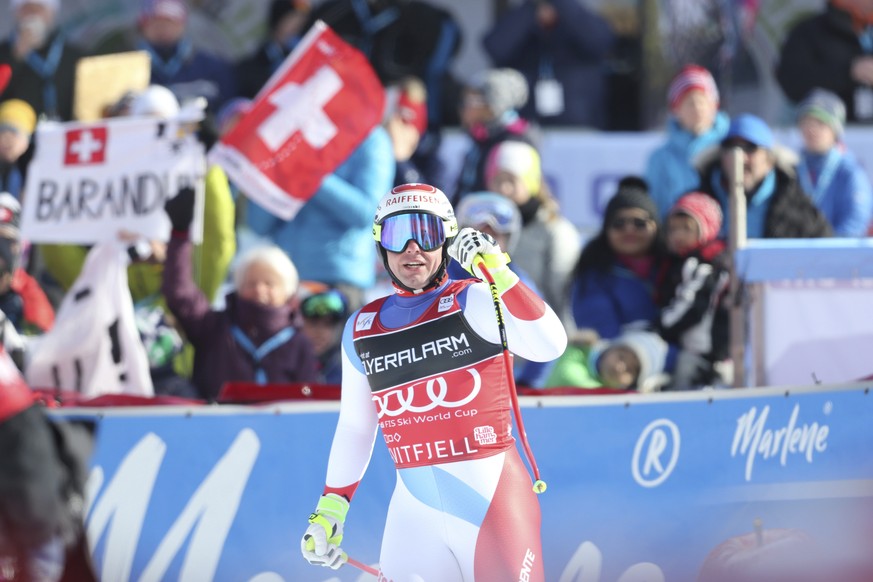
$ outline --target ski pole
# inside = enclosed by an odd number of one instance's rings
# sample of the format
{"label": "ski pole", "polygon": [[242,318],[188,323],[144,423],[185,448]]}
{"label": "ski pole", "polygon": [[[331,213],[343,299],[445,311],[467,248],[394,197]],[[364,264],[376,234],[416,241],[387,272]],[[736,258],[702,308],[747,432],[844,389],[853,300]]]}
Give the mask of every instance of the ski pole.
{"label": "ski pole", "polygon": [[477,256],[477,264],[489,285],[491,294],[495,309],[503,353],[504,366],[510,390],[511,401],[513,410],[519,430],[519,436],[524,450],[534,474],[535,481],[532,489],[538,494],[544,493],[548,485],[540,477],[540,473],[528,441],[524,427],[519,406],[517,392],[508,345],[506,329],[500,302],[499,292],[495,280],[485,265],[481,257]]}
{"label": "ski pole", "polygon": [[346,555],[346,560],[348,564],[365,572],[368,573],[377,578],[379,577],[379,571],[375,568],[356,560]]}

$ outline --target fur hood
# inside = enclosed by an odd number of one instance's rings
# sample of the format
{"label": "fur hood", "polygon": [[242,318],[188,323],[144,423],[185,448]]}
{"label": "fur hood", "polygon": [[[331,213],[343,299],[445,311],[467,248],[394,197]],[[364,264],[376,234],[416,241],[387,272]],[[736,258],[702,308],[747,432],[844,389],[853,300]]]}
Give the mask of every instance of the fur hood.
{"label": "fur hood", "polygon": [[[776,168],[781,170],[791,178],[796,178],[796,167],[800,161],[798,153],[786,146],[776,145],[772,151],[774,158]],[[704,150],[697,155],[692,161],[694,168],[700,173],[708,173],[714,163],[717,163],[720,155],[720,146],[714,146]]]}

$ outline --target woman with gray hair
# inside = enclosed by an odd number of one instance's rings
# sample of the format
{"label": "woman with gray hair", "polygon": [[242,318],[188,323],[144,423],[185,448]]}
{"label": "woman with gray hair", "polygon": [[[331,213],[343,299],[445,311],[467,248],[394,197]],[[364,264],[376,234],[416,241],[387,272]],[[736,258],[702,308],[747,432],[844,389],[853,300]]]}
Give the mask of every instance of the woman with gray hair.
{"label": "woman with gray hair", "polygon": [[173,225],[164,268],[162,290],[167,304],[195,350],[192,380],[200,396],[207,400],[214,400],[226,382],[281,383],[313,382],[317,379],[316,358],[311,344],[300,330],[297,312],[298,273],[291,259],[279,248],[273,245],[252,248],[240,257],[233,276],[235,289],[227,295],[224,309],[214,309],[194,282],[192,275],[192,244],[187,236],[194,206],[177,196],[167,203],[167,212]]}

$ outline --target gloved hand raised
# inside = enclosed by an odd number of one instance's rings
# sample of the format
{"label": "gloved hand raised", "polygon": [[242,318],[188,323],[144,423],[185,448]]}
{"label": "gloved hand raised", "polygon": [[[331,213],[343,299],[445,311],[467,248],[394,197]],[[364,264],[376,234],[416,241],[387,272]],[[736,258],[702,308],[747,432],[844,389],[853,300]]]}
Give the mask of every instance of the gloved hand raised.
{"label": "gloved hand raised", "polygon": [[481,279],[485,278],[479,266],[481,261],[495,280],[500,291],[504,291],[518,281],[518,277],[508,268],[509,256],[501,250],[493,237],[469,227],[465,227],[457,235],[448,250],[448,255],[458,261],[466,271]]}
{"label": "gloved hand raised", "polygon": [[350,503],[343,497],[335,494],[328,494],[321,497],[314,513],[309,516],[309,525],[301,541],[301,550],[304,557],[311,564],[337,569],[348,560],[346,553],[339,547],[343,537],[343,526]]}
{"label": "gloved hand raised", "polygon": [[188,232],[193,221],[195,200],[195,193],[193,187],[187,186],[178,191],[176,196],[166,201],[164,207],[166,213],[171,223],[173,230],[177,232]]}

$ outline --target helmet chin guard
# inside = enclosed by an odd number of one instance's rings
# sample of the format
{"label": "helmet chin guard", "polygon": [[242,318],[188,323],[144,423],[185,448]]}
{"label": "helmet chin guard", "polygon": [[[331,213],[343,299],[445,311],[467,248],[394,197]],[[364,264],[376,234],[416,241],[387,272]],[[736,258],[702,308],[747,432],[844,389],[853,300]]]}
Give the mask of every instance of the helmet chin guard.
{"label": "helmet chin guard", "polygon": [[[379,201],[374,218],[373,229],[374,239],[383,261],[386,270],[390,275],[395,286],[402,290],[412,293],[420,293],[440,285],[446,279],[446,268],[449,258],[447,249],[459,230],[453,207],[443,192],[431,185],[415,183],[396,186]],[[392,216],[411,213],[421,213],[433,215],[442,220],[445,239],[442,245],[442,260],[437,270],[426,285],[421,289],[412,289],[402,283],[390,269],[387,258],[388,251],[382,246],[382,225],[386,219]]]}

